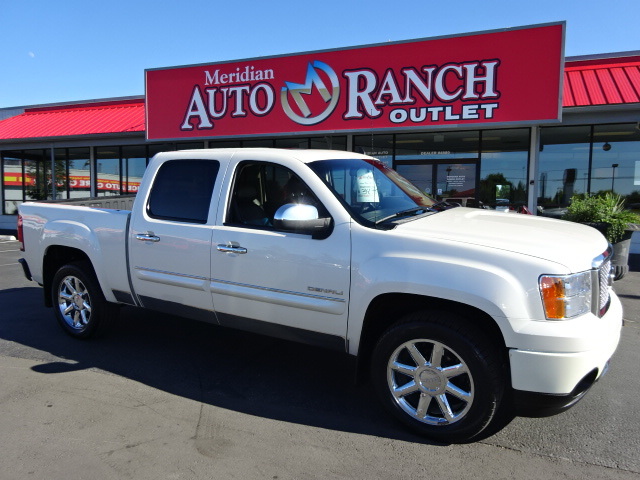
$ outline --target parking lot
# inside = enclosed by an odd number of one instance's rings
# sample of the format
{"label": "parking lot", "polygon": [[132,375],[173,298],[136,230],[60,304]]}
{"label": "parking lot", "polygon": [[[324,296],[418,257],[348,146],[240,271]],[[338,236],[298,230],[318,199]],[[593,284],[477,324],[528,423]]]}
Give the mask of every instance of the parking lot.
{"label": "parking lot", "polygon": [[622,340],[608,373],[576,407],[558,416],[538,419],[516,418],[501,431],[477,443],[464,445],[439,445],[410,434],[383,412],[368,385],[355,385],[351,359],[334,352],[129,308],[123,309],[119,323],[107,337],[92,341],[75,341],[64,334],[42,302],[42,288],[26,280],[17,261],[21,256],[16,242],[0,238],[0,453],[0,479],[88,479],[117,478],[154,479],[315,479],[348,478],[358,479],[435,478],[638,479],[640,470],[640,272],[634,270],[614,286],[626,309]]}

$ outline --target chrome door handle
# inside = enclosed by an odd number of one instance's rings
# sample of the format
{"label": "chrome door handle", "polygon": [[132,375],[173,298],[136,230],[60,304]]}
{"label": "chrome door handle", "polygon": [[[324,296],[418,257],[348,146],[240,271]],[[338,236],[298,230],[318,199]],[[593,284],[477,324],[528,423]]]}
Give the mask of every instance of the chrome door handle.
{"label": "chrome door handle", "polygon": [[148,234],[136,234],[136,239],[141,241],[150,242],[159,242],[161,238],[150,233]]}
{"label": "chrome door handle", "polygon": [[216,248],[217,248],[217,250],[224,253],[228,253],[245,254],[247,253],[247,249],[243,247],[238,246],[234,246],[222,244],[218,244]]}

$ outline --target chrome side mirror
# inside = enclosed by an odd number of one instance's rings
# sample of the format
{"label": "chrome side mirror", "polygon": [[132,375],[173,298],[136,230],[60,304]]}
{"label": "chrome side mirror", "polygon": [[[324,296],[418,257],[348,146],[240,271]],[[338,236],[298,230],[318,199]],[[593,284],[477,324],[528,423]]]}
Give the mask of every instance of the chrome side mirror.
{"label": "chrome side mirror", "polygon": [[292,232],[312,235],[316,238],[326,238],[322,235],[330,232],[332,223],[330,217],[326,218],[320,218],[318,210],[315,206],[304,204],[284,204],[275,212],[273,224],[275,228]]}

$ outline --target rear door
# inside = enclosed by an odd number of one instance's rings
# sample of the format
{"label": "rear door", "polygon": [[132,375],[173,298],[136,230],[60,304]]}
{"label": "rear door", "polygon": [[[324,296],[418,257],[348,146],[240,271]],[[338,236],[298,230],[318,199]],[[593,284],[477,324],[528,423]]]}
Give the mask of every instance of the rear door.
{"label": "rear door", "polygon": [[215,316],[209,288],[210,268],[210,252],[212,229],[210,218],[215,219],[216,212],[209,209],[217,192],[216,183],[221,164],[215,160],[186,158],[166,161],[160,165],[157,172],[148,172],[155,178],[143,209],[138,208],[132,216],[129,238],[129,258],[131,281],[140,304],[145,307],[196,319],[214,322]]}

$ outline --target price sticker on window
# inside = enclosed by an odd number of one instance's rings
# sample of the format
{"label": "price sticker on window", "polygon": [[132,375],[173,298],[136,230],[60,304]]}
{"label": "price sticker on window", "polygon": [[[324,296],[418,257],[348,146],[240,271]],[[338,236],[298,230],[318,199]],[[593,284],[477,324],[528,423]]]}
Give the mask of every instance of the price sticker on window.
{"label": "price sticker on window", "polygon": [[357,201],[363,203],[375,203],[379,202],[379,196],[373,173],[371,170],[365,169],[360,169],[357,173],[357,186],[358,190],[357,197]]}

